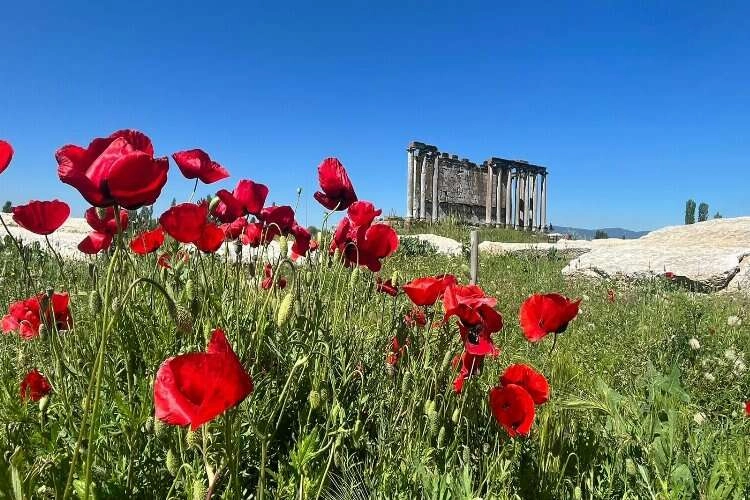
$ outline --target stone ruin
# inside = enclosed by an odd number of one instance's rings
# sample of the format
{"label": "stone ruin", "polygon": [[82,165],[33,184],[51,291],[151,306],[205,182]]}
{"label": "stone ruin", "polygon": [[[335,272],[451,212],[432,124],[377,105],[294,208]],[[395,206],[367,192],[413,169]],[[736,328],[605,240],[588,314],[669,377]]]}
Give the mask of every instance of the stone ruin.
{"label": "stone ruin", "polygon": [[478,165],[468,159],[442,152],[435,146],[415,141],[410,144],[407,150],[407,196],[406,219],[437,222],[442,219],[451,218],[470,223],[491,225],[530,231],[543,231],[547,229],[547,168],[521,160],[515,160],[493,157]]}

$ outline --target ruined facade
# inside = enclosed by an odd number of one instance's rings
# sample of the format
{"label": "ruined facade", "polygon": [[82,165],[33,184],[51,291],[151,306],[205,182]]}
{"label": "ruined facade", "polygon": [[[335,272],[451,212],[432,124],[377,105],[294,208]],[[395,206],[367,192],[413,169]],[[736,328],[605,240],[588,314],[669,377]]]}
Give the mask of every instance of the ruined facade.
{"label": "ruined facade", "polygon": [[465,158],[439,151],[437,147],[419,142],[412,142],[407,149],[407,196],[406,219],[411,220],[427,220],[436,221],[448,217],[471,223],[481,223],[518,229],[540,231],[547,228],[547,168],[523,161],[493,157],[478,165]]}

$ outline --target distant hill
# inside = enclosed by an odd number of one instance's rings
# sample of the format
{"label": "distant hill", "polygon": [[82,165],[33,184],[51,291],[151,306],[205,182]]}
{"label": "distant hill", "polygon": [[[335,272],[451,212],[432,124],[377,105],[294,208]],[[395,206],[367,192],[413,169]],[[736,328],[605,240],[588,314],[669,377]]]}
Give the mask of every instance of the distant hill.
{"label": "distant hill", "polygon": [[635,231],[622,228],[602,228],[590,229],[559,226],[553,225],[553,232],[565,234],[569,233],[573,235],[578,239],[584,239],[588,240],[593,239],[596,231],[601,229],[607,233],[610,238],[635,239],[647,234],[650,231]]}

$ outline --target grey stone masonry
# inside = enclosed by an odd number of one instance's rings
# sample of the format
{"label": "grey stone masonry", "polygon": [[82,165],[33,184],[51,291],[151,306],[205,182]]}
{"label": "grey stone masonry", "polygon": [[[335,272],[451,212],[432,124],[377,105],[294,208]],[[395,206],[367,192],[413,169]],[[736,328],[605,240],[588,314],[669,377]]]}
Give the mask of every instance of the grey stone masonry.
{"label": "grey stone masonry", "polygon": [[480,164],[475,163],[466,158],[440,151],[436,146],[415,141],[407,147],[407,187],[406,218],[411,219],[436,221],[447,218],[464,222],[516,228],[525,230],[544,231],[547,227],[547,201],[548,185],[546,168],[526,161],[492,157]]}

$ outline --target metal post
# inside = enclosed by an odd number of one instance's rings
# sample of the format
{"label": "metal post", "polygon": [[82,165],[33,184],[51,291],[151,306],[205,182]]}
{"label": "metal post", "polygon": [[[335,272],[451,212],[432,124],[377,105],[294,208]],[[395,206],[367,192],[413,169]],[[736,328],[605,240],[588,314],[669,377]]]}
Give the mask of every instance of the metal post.
{"label": "metal post", "polygon": [[478,249],[479,241],[478,231],[473,229],[470,233],[470,245],[471,249],[470,258],[470,284],[477,284],[478,280],[478,257],[479,253]]}

